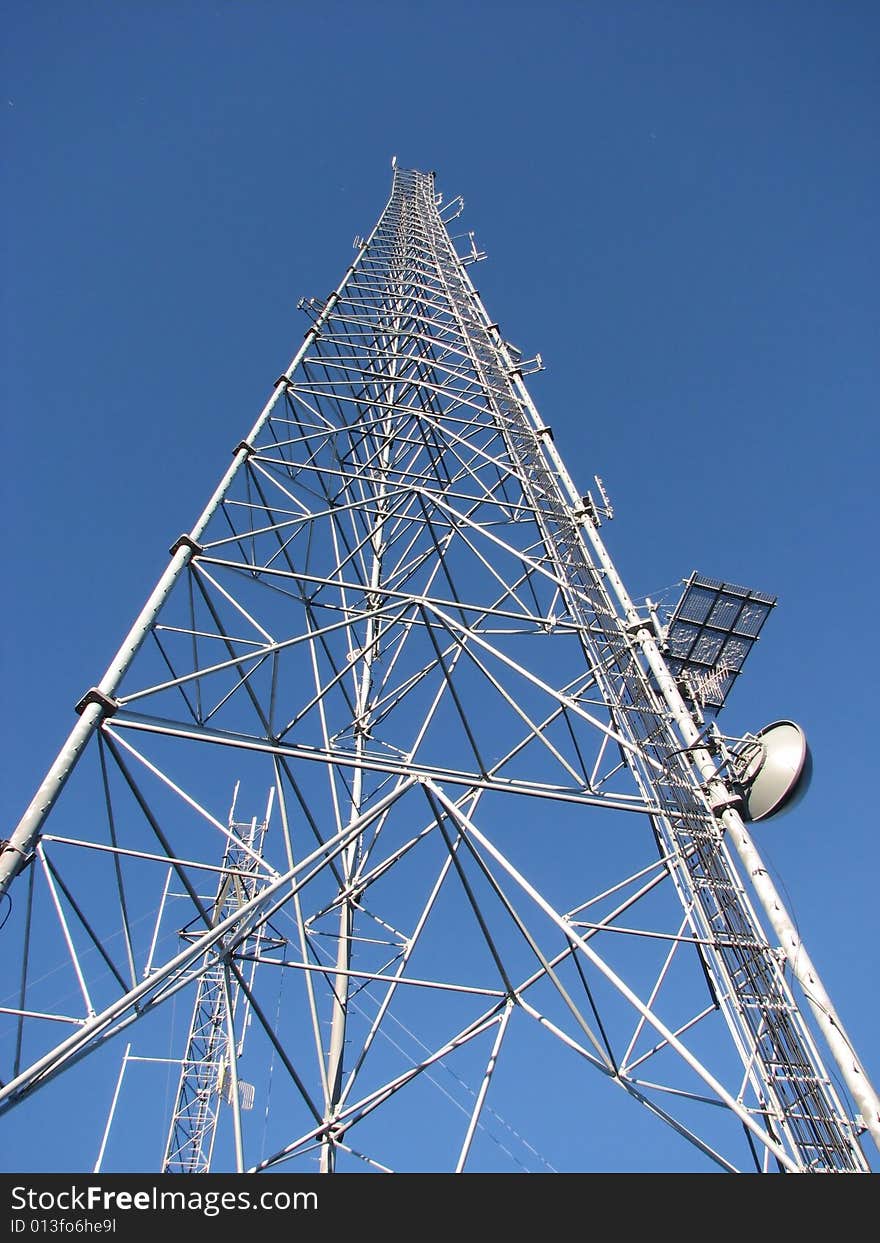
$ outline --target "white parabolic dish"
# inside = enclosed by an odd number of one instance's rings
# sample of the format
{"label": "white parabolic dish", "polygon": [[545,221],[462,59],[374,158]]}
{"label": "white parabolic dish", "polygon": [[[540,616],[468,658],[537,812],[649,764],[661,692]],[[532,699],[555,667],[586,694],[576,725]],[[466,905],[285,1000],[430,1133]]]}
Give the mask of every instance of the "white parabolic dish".
{"label": "white parabolic dish", "polygon": [[751,821],[760,821],[790,809],[804,796],[812,775],[812,756],[802,727],[791,721],[783,720],[768,725],[757,734],[762,756],[755,775],[748,780],[744,795],[743,818]]}

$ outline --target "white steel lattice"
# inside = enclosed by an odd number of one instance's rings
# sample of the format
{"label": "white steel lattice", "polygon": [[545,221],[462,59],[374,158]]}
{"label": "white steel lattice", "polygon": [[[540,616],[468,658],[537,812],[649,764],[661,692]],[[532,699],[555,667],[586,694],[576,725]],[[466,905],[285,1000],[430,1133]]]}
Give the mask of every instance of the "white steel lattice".
{"label": "white steel lattice", "polygon": [[[198,522],[172,547],[169,566],[100,683],[83,697],[78,724],[0,860],[0,879],[20,896],[6,931],[6,965],[14,963],[2,1106],[8,1110],[119,1056],[110,1039],[125,1030],[144,1061],[187,1039],[172,1017],[177,994],[216,999],[233,1065],[254,1084],[254,1110],[208,1104],[232,1117],[213,1164],[241,1169],[412,1169],[591,1168],[613,1131],[639,1127],[638,1167],[664,1168],[670,1149],[686,1168],[867,1171],[848,1088],[871,1126],[874,1097],[857,1064],[845,1087],[832,1083],[801,1002],[803,946],[769,941],[739,863],[754,853],[715,757],[707,752],[646,622],[637,615],[599,537],[595,508],[580,498],[522,381],[523,362],[490,320],[445,225],[432,175],[396,168],[390,202],[332,296],[305,304],[312,326]],[[249,886],[234,903],[214,907],[231,831],[218,814],[233,778],[255,799],[275,790],[274,819],[260,851],[235,838]],[[232,1010],[214,985],[245,1000],[252,1027],[243,1053]],[[151,1168],[144,1124],[142,1150],[121,1160]],[[840,1025],[814,980],[817,1009]]]}
{"label": "white steel lattice", "polygon": [[[235,1035],[240,986],[229,962],[215,950],[209,951],[198,980],[192,1018],[181,1065],[179,1082],[161,1169],[165,1173],[209,1173],[221,1104],[224,1099],[237,1110],[245,1101],[251,1107],[252,1085],[240,1084],[236,1071],[242,1043]],[[257,893],[257,872],[271,808],[271,797],[264,821],[238,822],[233,819],[235,797],[228,825],[230,833],[211,914],[212,925],[233,918]],[[239,961],[247,964],[245,973],[251,983],[266,937],[266,925],[259,922],[238,949]],[[184,938],[192,935],[187,928],[180,933]]]}

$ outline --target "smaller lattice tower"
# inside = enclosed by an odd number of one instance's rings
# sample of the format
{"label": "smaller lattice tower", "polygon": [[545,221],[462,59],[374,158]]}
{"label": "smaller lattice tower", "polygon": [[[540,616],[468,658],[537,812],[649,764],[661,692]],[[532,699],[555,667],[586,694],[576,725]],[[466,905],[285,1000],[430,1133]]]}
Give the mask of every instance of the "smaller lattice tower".
{"label": "smaller lattice tower", "polygon": [[[165,1173],[209,1173],[221,1101],[231,1104],[234,1113],[253,1106],[253,1086],[238,1077],[238,1060],[242,1052],[245,1021],[239,1016],[239,1035],[235,1030],[241,990],[238,975],[230,961],[215,948],[207,954],[197,981],[194,1006],[162,1168]],[[236,786],[228,821],[229,839],[223,860],[217,892],[211,908],[211,925],[235,923],[236,915],[255,897],[265,835],[269,825],[274,791],[270,795],[263,821],[236,822],[235,813],[238,790]],[[238,943],[239,960],[248,964],[251,984],[265,934],[266,924],[260,923]]]}

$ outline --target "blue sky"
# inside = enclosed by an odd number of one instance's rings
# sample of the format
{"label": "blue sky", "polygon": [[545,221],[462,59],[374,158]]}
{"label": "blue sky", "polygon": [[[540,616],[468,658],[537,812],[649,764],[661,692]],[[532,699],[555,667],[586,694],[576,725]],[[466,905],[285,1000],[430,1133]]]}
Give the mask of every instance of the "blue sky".
{"label": "blue sky", "polygon": [[880,1079],[877,989],[876,676],[872,636],[878,609],[875,506],[880,375],[877,229],[880,12],[873,3],[575,3],[276,3],[272,2],[3,3],[3,381],[6,604],[2,624],[3,806],[14,824],[71,726],[75,701],[99,676],[167,560],[167,548],[194,520],[305,330],[297,299],[333,289],[388,197],[392,154],[405,166],[436,169],[438,189],[466,200],[461,222],[490,257],[473,271],[489,311],[527,356],[540,351],[547,368],[528,385],[577,484],[602,475],[618,514],[604,534],[632,595],[658,597],[695,569],[780,596],[721,723],[733,735],[788,716],[805,726],[816,761],[812,790],[794,814],[762,828],[758,841],[875,1085]]}

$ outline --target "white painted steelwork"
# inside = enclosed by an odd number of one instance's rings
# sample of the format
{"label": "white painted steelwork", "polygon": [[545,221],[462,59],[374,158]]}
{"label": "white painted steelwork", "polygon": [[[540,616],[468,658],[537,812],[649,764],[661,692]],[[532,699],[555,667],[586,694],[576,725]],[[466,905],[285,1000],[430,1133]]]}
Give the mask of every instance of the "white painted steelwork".
{"label": "white painted steelwork", "polygon": [[[0,890],[15,896],[3,946],[12,977],[0,1016],[8,1031],[0,1109],[12,1127],[17,1104],[51,1112],[74,1093],[79,1110],[94,1109],[100,1168],[109,1169],[124,1116],[127,1169],[160,1168],[170,1113],[144,1078],[168,1066],[170,1047],[200,1047],[170,1117],[186,1117],[182,1147],[202,1167],[246,1170],[700,1169],[868,1172],[862,1133],[878,1134],[876,1097],[737,811],[739,797],[658,646],[656,617],[639,615],[597,529],[612,507],[578,491],[522,379],[534,368],[493,323],[468,274],[483,256],[470,233],[461,257],[446,226],[462,203],[441,210],[433,175],[395,167],[390,201],[332,295],[302,302],[311,326],[193,529],[173,544],[169,565],[100,681],[82,697],[78,721],[0,857]],[[219,802],[234,779],[247,800],[275,791],[274,827],[258,850],[228,826]],[[245,1009],[255,1109],[243,1110],[235,1049]],[[212,1092],[210,1129],[189,1113],[191,1087]],[[235,903],[219,904],[227,877],[240,878]],[[828,1043],[842,1083],[826,1069],[818,1039]],[[115,1047],[125,1032],[124,1081]]]}

